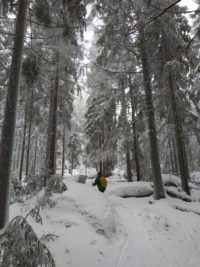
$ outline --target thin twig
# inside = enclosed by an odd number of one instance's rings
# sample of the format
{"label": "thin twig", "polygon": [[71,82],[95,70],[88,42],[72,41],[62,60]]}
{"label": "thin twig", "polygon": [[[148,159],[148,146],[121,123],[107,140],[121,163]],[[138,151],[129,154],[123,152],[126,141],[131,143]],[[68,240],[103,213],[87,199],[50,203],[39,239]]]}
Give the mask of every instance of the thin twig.
{"label": "thin twig", "polygon": [[[177,1],[173,3],[169,6],[164,9],[163,10],[163,11],[156,16],[154,17],[150,20],[145,23],[142,27],[144,28],[150,24],[154,21],[156,20],[164,14],[170,9],[182,0],[177,0]],[[130,31],[127,35],[133,34],[134,33],[138,31],[136,30],[132,31]]]}
{"label": "thin twig", "polygon": [[[105,71],[106,72],[110,73],[111,74],[119,74],[126,73],[130,73],[130,71],[114,71],[104,68],[96,63],[94,62],[92,62],[92,64],[101,69]],[[138,74],[143,72],[141,71],[137,71],[133,72],[132,70],[131,74]]]}

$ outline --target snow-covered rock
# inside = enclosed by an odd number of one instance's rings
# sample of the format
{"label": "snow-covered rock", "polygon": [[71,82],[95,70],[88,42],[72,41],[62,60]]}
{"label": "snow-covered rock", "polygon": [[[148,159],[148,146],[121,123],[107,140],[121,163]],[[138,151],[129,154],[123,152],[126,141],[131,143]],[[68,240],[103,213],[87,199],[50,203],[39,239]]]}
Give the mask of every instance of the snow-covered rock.
{"label": "snow-covered rock", "polygon": [[142,197],[149,196],[153,194],[153,189],[149,182],[138,182],[134,181],[136,182],[126,182],[120,183],[120,182],[113,184],[110,187],[108,183],[108,187],[107,192],[113,194],[117,196],[124,197]]}

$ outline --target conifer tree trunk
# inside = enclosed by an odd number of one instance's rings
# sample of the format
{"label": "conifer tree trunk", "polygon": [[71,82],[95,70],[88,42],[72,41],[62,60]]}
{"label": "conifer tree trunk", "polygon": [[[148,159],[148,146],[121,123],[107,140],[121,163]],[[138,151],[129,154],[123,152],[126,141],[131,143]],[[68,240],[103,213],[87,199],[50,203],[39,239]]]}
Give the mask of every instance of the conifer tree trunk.
{"label": "conifer tree trunk", "polygon": [[57,125],[57,114],[58,100],[59,80],[59,55],[57,54],[56,72],[55,75],[55,84],[52,91],[52,95],[50,97],[50,117],[49,121],[50,121],[48,146],[47,151],[47,167],[48,175],[52,175],[56,173],[56,145]]}
{"label": "conifer tree trunk", "polygon": [[172,75],[171,68],[169,71],[169,87],[170,99],[174,124],[175,135],[177,148],[178,153],[179,169],[180,167],[181,182],[182,188],[189,196],[190,194],[189,187],[188,185],[189,173],[187,160],[185,148],[183,133],[182,125],[180,117],[178,112],[175,94],[175,92]]}
{"label": "conifer tree trunk", "polygon": [[62,176],[64,176],[65,164],[65,141],[66,129],[65,124],[64,122],[63,129],[63,138],[62,142],[63,140],[62,145]]}
{"label": "conifer tree trunk", "polygon": [[103,172],[103,162],[104,161],[100,160],[99,165],[99,170],[102,174]]}
{"label": "conifer tree trunk", "polygon": [[178,168],[179,170],[178,165],[177,157],[176,148],[175,141],[174,140],[172,141],[173,155],[174,161],[175,173],[173,173],[178,175],[178,171],[179,173]]}
{"label": "conifer tree trunk", "polygon": [[170,160],[170,162],[172,174],[176,173],[175,172],[174,162],[173,157],[172,146],[171,141],[172,140],[168,139],[169,152],[170,156],[169,154]]}
{"label": "conifer tree trunk", "polygon": [[[32,124],[33,116],[32,112],[33,104],[33,87],[32,85],[31,92],[31,98],[29,98],[29,120],[28,135],[27,151],[26,164],[26,177],[28,176],[29,170],[29,165],[30,149],[31,140]],[[30,88],[30,84],[28,87]]]}
{"label": "conifer tree trunk", "polygon": [[16,23],[14,44],[13,53],[10,71],[8,85],[7,97],[5,111],[2,133],[1,141],[0,156],[0,215],[0,230],[4,227],[8,218],[9,206],[9,194],[10,172],[11,164],[13,148],[15,132],[16,118],[17,105],[19,85],[20,73],[23,49],[25,29],[25,25],[26,13],[28,5],[28,0],[18,0],[18,7]]}
{"label": "conifer tree trunk", "polygon": [[[16,168],[18,169],[19,168],[20,156],[21,149],[22,145],[21,146],[20,138],[19,139],[17,151],[17,159]],[[22,131],[19,131],[19,136],[20,136],[20,132]]]}
{"label": "conifer tree trunk", "polygon": [[164,189],[163,187],[161,174],[160,163],[158,147],[157,136],[155,122],[155,118],[153,102],[152,95],[151,80],[150,69],[147,54],[146,48],[144,31],[143,24],[142,25],[140,21],[138,21],[139,24],[138,29],[139,33],[140,49],[142,64],[143,73],[144,85],[146,102],[148,121],[149,132],[148,130],[150,145],[151,165],[152,169],[154,188],[154,198],[156,199],[160,199],[165,197]]}
{"label": "conifer tree trunk", "polygon": [[[102,150],[103,142],[104,142],[103,138],[102,134],[103,136],[102,128],[103,130],[102,125],[100,125],[101,128],[99,130],[99,148],[101,152]],[[102,153],[100,153],[99,164],[99,172],[103,173],[104,168],[103,164]]]}
{"label": "conifer tree trunk", "polygon": [[141,179],[140,165],[139,160],[139,152],[138,137],[136,128],[135,113],[135,105],[133,95],[133,89],[131,83],[131,78],[129,73],[129,82],[130,98],[131,102],[132,116],[132,126],[133,136],[134,146],[133,150],[135,162],[136,171],[137,181],[140,181]]}
{"label": "conifer tree trunk", "polygon": [[21,152],[20,168],[19,175],[19,180],[22,181],[23,166],[24,158],[25,146],[26,140],[26,136],[27,122],[28,106],[28,97],[26,96],[25,112],[24,119],[23,135],[22,147]]}
{"label": "conifer tree trunk", "polygon": [[50,153],[51,137],[52,124],[53,118],[53,112],[54,96],[54,90],[53,83],[50,88],[49,99],[49,115],[48,124],[47,135],[47,139],[46,156],[46,170],[45,181],[45,185],[47,184],[47,180],[49,175],[49,163]]}
{"label": "conifer tree trunk", "polygon": [[71,175],[73,173],[74,165],[74,150],[72,149],[71,163]]}
{"label": "conifer tree trunk", "polygon": [[[16,168],[16,160],[17,162],[16,155],[16,148],[15,151],[13,153],[15,154],[13,158],[12,168],[12,172],[14,172]],[[17,148],[17,144],[16,142],[16,146]]]}
{"label": "conifer tree trunk", "polygon": [[59,65],[58,67],[59,62],[57,62],[56,71],[54,96],[53,114],[53,118],[51,134],[51,140],[50,151],[50,155],[49,166],[50,174],[55,174],[56,172],[56,145],[57,127],[57,114],[58,98],[59,80]]}
{"label": "conifer tree trunk", "polygon": [[[126,107],[126,98],[125,93],[124,82],[122,79],[120,82],[121,97],[122,113],[122,122],[124,127],[124,131],[126,131],[128,124],[127,120]],[[126,151],[126,158],[127,174],[127,178],[128,182],[132,182],[133,181],[132,176],[131,165],[130,154],[130,150],[129,152],[128,147],[125,147]]]}
{"label": "conifer tree trunk", "polygon": [[[103,148],[105,141],[104,128],[104,124],[102,121],[101,126],[101,158],[102,156],[102,146]],[[104,156],[101,161],[101,174],[102,172],[105,176],[106,170],[106,166]]]}
{"label": "conifer tree trunk", "polygon": [[30,119],[29,123],[28,132],[28,137],[27,150],[26,165],[26,177],[28,176],[29,170],[29,165],[30,149],[31,138],[32,124],[32,116],[28,119]]}
{"label": "conifer tree trunk", "polygon": [[130,152],[128,152],[130,151],[126,152],[126,159],[127,173],[127,181],[129,182],[133,182],[131,169],[131,165]]}
{"label": "conifer tree trunk", "polygon": [[[177,150],[179,166],[180,169],[181,181],[182,188],[189,196],[190,194],[188,183],[189,175],[188,165],[185,147],[183,131],[182,124],[180,116],[176,99],[176,84],[173,77],[173,70],[171,66],[168,66],[168,78],[167,76],[168,84],[169,96],[170,100],[171,110],[174,127]],[[169,44],[170,40],[167,39],[164,31],[162,31],[163,36],[163,40],[164,54],[166,61],[170,58],[170,49]]]}
{"label": "conifer tree trunk", "polygon": [[33,166],[34,174],[36,172],[37,160],[37,156],[38,142],[38,132],[36,133],[35,142],[35,146],[34,157]]}
{"label": "conifer tree trunk", "polygon": [[16,133],[16,137],[15,141],[13,154],[14,154],[13,158],[12,167],[12,172],[15,172],[17,165],[16,167],[17,163],[17,152],[19,140],[19,131],[15,131],[18,133]]}

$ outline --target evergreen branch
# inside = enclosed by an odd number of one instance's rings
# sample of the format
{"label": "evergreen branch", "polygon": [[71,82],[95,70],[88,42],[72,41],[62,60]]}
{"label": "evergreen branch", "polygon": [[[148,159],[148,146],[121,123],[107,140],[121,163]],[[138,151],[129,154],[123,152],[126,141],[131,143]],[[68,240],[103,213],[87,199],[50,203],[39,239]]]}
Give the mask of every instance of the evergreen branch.
{"label": "evergreen branch", "polygon": [[176,53],[173,55],[169,56],[169,59],[176,57],[176,56],[185,51],[191,46],[193,42],[199,34],[199,31],[197,31],[197,32],[187,44],[184,48],[180,50]]}
{"label": "evergreen branch", "polygon": [[[166,12],[173,14],[180,14],[195,13],[199,13],[200,11],[200,9],[195,9],[197,10],[193,10],[179,11],[169,11],[169,10]],[[156,5],[150,4],[150,6],[157,10],[161,11],[165,10],[164,9],[154,6]]]}
{"label": "evergreen branch", "polygon": [[[164,14],[170,9],[182,0],[177,0],[177,1],[173,3],[164,9],[163,10],[163,11],[156,16],[154,17],[143,25],[142,27],[144,28],[159,18]],[[127,35],[133,34],[138,31],[136,30],[132,31],[130,31]]]}
{"label": "evergreen branch", "polygon": [[[54,25],[49,25],[35,21],[36,20],[31,20],[27,18],[26,17],[26,21],[36,25],[41,26],[47,28],[57,29],[60,28],[65,28],[65,25],[60,24],[52,22],[50,23],[55,25],[53,26]],[[13,22],[17,20],[14,18],[12,18],[0,16],[0,19],[4,20],[13,21]],[[69,26],[69,29],[77,29],[81,28],[81,26]]]}
{"label": "evergreen branch", "polygon": [[[57,35],[51,35],[44,37],[37,37],[27,36],[26,34],[25,38],[39,40],[44,40],[54,38],[58,36],[59,35],[55,36]],[[8,35],[12,36],[15,36],[15,33],[4,31],[0,31],[0,34],[6,35],[10,36]]]}
{"label": "evergreen branch", "polygon": [[156,20],[164,14],[170,9],[182,0],[177,0],[177,1],[168,6],[169,7],[164,8],[162,12],[156,16],[154,17],[149,21],[144,24],[143,27],[145,27],[150,24],[154,21]]}
{"label": "evergreen branch", "polygon": [[200,9],[196,9],[198,10],[194,10],[182,11],[176,11],[178,12],[174,11],[175,12],[171,11],[170,12],[170,13],[175,14],[181,14],[194,13],[200,13]]}
{"label": "evergreen branch", "polygon": [[143,72],[141,71],[134,71],[136,72],[132,71],[113,71],[105,68],[101,66],[94,62],[92,62],[92,64],[106,72],[110,73],[111,74],[118,74],[127,73],[127,74],[129,73],[134,74],[138,74]]}

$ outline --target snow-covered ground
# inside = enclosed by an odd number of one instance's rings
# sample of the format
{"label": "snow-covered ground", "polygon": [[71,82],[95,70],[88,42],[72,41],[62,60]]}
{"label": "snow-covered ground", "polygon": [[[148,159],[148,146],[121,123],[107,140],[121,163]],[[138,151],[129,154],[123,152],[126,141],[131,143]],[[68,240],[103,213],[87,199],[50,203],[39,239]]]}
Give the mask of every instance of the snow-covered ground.
{"label": "snow-covered ground", "polygon": [[[103,194],[91,185],[92,180],[88,180],[86,184],[77,183],[67,176],[64,181],[69,189],[61,194],[54,194],[52,198],[57,204],[52,208],[46,208],[41,211],[41,215],[43,224],[36,223],[30,216],[27,220],[32,226],[37,234],[45,243],[50,250],[56,262],[57,267],[144,267],[200,267],[200,215],[200,207],[199,202],[185,202],[175,198],[165,197],[167,198],[156,202],[152,196],[138,198],[139,194],[145,192],[151,195],[152,189],[148,183],[129,183],[117,181],[114,179],[108,179],[108,190]],[[33,208],[37,201],[36,196],[22,204],[16,204],[11,205],[11,218],[18,214],[25,215]],[[121,198],[128,193],[130,197],[134,195],[137,197]]]}

